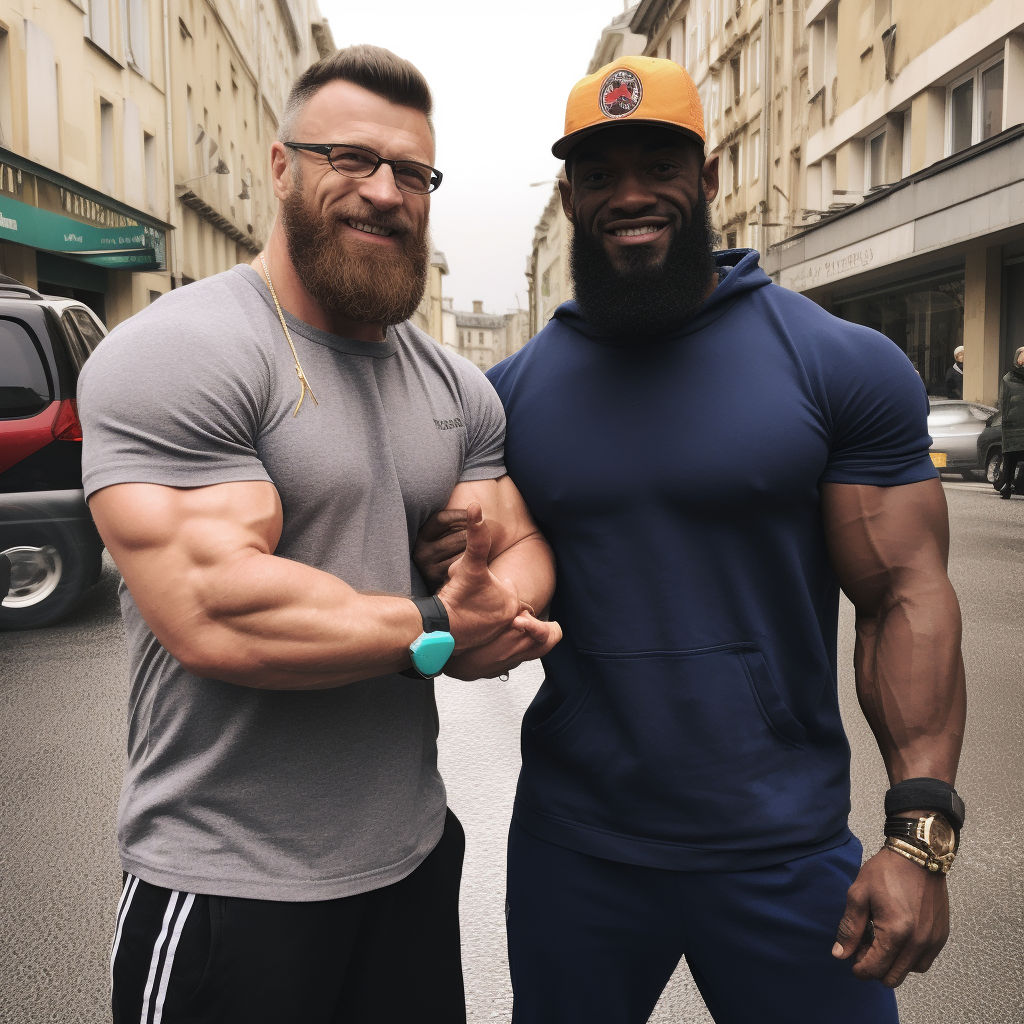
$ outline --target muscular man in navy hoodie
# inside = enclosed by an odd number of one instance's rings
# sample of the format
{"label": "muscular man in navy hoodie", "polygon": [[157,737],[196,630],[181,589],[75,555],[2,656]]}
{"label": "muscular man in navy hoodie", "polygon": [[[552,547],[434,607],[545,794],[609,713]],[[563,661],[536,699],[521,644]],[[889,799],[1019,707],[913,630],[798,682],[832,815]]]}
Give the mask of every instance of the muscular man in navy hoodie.
{"label": "muscular man in navy hoodie", "polygon": [[[578,83],[568,103],[565,135],[552,150],[567,162],[562,204],[574,227],[571,257],[576,295],[529,344],[488,373],[507,413],[506,465],[556,554],[558,579],[553,608],[565,638],[544,660],[545,679],[522,724],[522,764],[509,843],[507,917],[516,1024],[628,1024],[645,1021],[682,955],[717,1024],[754,1020],[784,1024],[890,1024],[898,1019],[893,991],[911,971],[927,971],[949,934],[946,880],[965,811],[953,787],[964,729],[966,703],[959,606],[946,574],[948,527],[944,494],[930,459],[925,390],[907,357],[887,337],[829,315],[811,301],[770,283],[752,249],[713,253],[707,207],[718,191],[718,158],[704,159],[702,113],[690,77],[670,61],[626,57]],[[857,609],[856,686],[893,786],[879,812],[879,850],[862,865],[862,846],[848,829],[850,756],[837,696],[837,618],[840,587]],[[426,538],[453,529],[446,541],[421,545],[422,560],[441,565],[459,548],[457,512],[431,524]]]}

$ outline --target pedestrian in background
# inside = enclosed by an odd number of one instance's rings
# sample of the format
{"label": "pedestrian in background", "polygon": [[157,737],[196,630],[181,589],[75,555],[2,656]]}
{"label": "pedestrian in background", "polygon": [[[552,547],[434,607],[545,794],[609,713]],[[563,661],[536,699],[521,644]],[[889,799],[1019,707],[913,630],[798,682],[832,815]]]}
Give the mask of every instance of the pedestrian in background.
{"label": "pedestrian in background", "polygon": [[1024,345],[1015,351],[1013,364],[1002,380],[1000,388],[999,405],[1002,417],[1002,462],[1000,474],[995,481],[1002,498],[1009,499],[1013,492],[1014,479],[1018,465],[1024,458]]}
{"label": "pedestrian in background", "polygon": [[963,364],[964,350],[963,346],[958,346],[954,351],[954,364],[948,371],[945,379],[946,395],[948,399],[963,400]]}

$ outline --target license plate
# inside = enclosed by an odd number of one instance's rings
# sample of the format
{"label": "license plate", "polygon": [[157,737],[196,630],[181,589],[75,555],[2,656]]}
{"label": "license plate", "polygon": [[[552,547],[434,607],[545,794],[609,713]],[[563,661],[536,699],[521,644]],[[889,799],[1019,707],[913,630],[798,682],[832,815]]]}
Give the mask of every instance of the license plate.
{"label": "license plate", "polygon": [[932,452],[929,454],[934,466],[938,468],[944,468],[947,464],[947,454],[940,452]]}

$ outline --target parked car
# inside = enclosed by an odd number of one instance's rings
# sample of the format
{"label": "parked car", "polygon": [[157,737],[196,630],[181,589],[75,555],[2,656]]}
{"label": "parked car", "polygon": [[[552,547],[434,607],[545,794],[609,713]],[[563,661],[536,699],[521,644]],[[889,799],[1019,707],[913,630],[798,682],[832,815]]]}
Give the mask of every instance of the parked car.
{"label": "parked car", "polygon": [[978,403],[960,400],[930,399],[930,409],[927,422],[932,441],[931,450],[933,461],[939,469],[958,473],[966,479],[973,480],[981,477],[985,471],[985,463],[979,462],[978,439],[996,410]]}
{"label": "parked car", "polygon": [[988,419],[983,430],[979,435],[977,441],[977,451],[978,463],[984,470],[986,480],[990,483],[994,484],[1000,470],[1002,454],[1002,443],[1001,414],[997,409]]}
{"label": "parked car", "polygon": [[106,334],[103,324],[87,306],[72,299],[46,296],[7,277],[0,280],[0,552],[10,563],[9,589],[0,598],[0,629],[32,628],[51,624],[70,611],[85,591],[100,578],[102,544],[84,499],[81,464],[81,430],[75,398],[80,368]]}

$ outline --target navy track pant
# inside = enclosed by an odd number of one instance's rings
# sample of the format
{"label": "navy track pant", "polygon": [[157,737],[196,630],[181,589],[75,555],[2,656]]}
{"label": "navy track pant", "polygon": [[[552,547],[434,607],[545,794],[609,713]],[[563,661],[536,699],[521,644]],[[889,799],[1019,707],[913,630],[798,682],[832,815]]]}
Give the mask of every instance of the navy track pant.
{"label": "navy track pant", "polygon": [[514,994],[513,1024],[641,1024],[647,1020],[681,957],[685,957],[715,1024],[897,1024],[895,994],[878,982],[856,980],[849,964],[830,955],[849,888],[861,865],[861,845],[855,837],[837,848],[767,868],[731,873],[693,873],[636,866],[597,858],[540,840],[513,821],[509,836],[507,914],[510,969]]}

